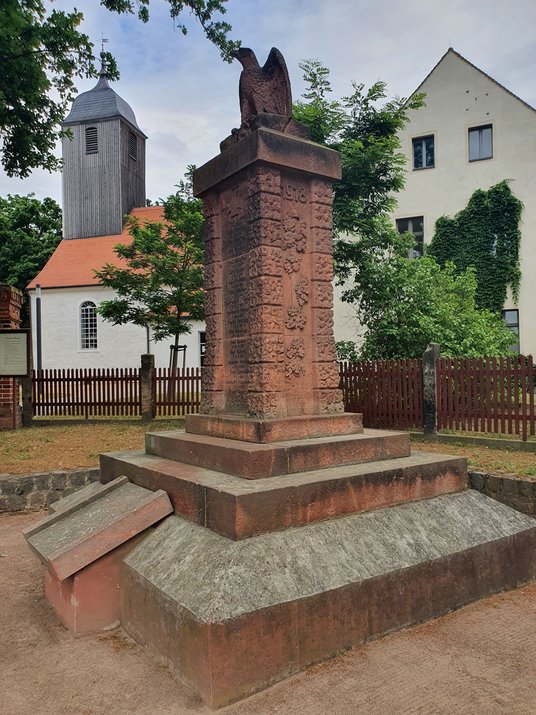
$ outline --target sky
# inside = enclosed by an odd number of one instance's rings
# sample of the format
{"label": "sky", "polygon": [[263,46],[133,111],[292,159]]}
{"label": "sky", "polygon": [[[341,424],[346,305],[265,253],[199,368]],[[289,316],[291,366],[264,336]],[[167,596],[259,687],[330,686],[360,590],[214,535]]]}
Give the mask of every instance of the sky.
{"label": "sky", "polygon": [[[352,80],[369,85],[381,78],[387,83],[389,96],[409,96],[450,47],[536,108],[536,1],[518,0],[498,4],[483,0],[228,0],[226,19],[232,26],[232,38],[253,49],[262,65],[273,45],[284,54],[290,75],[294,100],[299,98],[304,88],[299,63],[305,59],[317,59],[330,68],[334,99],[349,93]],[[175,28],[165,0],[151,0],[149,24],[143,24],[133,15],[119,16],[101,8],[95,0],[77,0],[76,7],[84,13],[83,31],[90,36],[98,54],[102,35],[110,40],[106,48],[115,55],[122,78],[112,86],[133,108],[139,126],[147,135],[147,197],[154,200],[170,195],[189,164],[201,165],[219,152],[219,142],[240,124],[238,82],[241,68],[237,61],[229,65],[221,60],[219,53],[190,18],[186,17],[190,32],[185,36]],[[9,178],[0,171],[0,195],[34,193],[39,199],[49,195],[61,203],[61,174],[36,170],[25,180]],[[72,11],[74,0],[56,0],[53,7]],[[79,91],[88,91],[97,80],[79,80]]]}

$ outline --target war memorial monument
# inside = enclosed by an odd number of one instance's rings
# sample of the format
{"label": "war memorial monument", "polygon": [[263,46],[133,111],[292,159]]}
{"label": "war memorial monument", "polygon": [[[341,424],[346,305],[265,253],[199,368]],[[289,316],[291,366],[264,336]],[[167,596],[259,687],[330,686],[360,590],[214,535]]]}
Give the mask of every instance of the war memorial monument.
{"label": "war memorial monument", "polygon": [[429,619],[496,592],[516,587],[536,577],[536,526],[533,520],[468,488],[465,459],[411,451],[408,433],[363,429],[361,415],[344,412],[334,348],[332,302],[332,184],[340,177],[340,155],[310,141],[307,129],[292,119],[290,86],[284,60],[274,48],[262,69],[250,49],[235,53],[243,68],[240,83],[241,126],[222,142],[220,153],[194,173],[194,192],[203,199],[205,216],[206,352],[201,413],[187,416],[185,431],[147,434],[146,451],[105,454],[101,456],[101,481],[55,504],[53,514],[26,532],[27,541],[45,565],[45,593],[66,625],[79,634],[119,624],[215,708],[237,700],[304,668],[385,633]]}

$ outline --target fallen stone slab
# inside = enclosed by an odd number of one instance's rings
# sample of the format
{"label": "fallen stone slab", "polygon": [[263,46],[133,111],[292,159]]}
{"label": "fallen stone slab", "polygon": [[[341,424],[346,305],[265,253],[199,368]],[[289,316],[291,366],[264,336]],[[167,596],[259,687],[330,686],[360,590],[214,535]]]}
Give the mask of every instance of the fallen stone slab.
{"label": "fallen stone slab", "polygon": [[100,494],[95,495],[90,484],[91,493],[86,500],[82,490],[77,494],[78,500],[64,509],[59,504],[55,512],[24,532],[28,544],[46,567],[62,581],[163,518],[173,510],[166,493],[161,490],[153,492],[128,482],[125,477],[120,477],[109,485],[101,485],[102,489]]}
{"label": "fallen stone slab", "polygon": [[173,510],[165,491],[154,492],[130,483],[124,475],[106,484],[93,484],[58,502],[50,515],[25,530],[24,534],[30,547],[45,567],[45,595],[67,627],[77,634],[92,632],[115,626],[119,623],[120,607],[119,583],[122,560],[148,533],[149,529]]}

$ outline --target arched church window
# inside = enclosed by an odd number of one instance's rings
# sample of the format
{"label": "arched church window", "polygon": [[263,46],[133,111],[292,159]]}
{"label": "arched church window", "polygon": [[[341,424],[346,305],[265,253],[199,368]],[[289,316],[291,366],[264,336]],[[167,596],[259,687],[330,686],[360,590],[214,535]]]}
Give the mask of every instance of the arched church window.
{"label": "arched church window", "polygon": [[93,126],[94,127],[86,127],[85,132],[86,154],[98,153],[98,146],[97,127]]}
{"label": "arched church window", "polygon": [[97,349],[97,321],[96,304],[91,301],[84,301],[80,307],[80,330],[81,342],[80,346],[82,350],[89,349]]}

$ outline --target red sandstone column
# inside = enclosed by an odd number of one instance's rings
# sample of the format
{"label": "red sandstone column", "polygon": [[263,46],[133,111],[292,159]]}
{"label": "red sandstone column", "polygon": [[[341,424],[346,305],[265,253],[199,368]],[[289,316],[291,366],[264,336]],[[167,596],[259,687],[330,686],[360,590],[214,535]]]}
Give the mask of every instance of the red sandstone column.
{"label": "red sandstone column", "polygon": [[234,143],[224,142],[221,154],[196,171],[194,182],[195,193],[204,200],[206,261],[205,274],[207,343],[203,381],[202,413],[231,414],[257,418],[275,418],[343,412],[342,396],[339,390],[333,331],[332,260],[332,181],[340,177],[339,154],[299,137],[260,127]]}
{"label": "red sandstone column", "polygon": [[[11,377],[0,377],[0,429],[12,429],[20,426],[21,420],[20,410],[18,408],[18,399],[14,416],[14,388],[17,395],[19,388],[19,380]],[[0,328],[7,329],[15,329],[20,327],[20,315],[23,299],[23,295],[21,291],[11,286],[0,284]]]}

